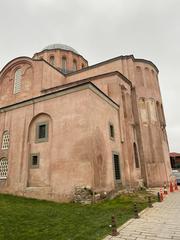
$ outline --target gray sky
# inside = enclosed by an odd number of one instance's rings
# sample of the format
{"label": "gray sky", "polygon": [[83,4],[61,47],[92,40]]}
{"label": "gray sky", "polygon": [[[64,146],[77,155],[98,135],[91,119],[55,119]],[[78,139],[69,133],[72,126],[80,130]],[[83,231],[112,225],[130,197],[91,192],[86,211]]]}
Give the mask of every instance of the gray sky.
{"label": "gray sky", "polygon": [[148,59],[154,62],[160,71],[159,77],[167,124],[167,129],[170,146],[170,150],[180,152],[180,107],[178,107],[178,96],[180,89],[180,80],[178,76],[179,67],[180,43],[180,0],[0,0],[0,70],[9,61],[14,58],[23,55],[31,57],[35,52],[39,51],[48,44],[57,43],[63,43],[71,46],[81,53],[89,62],[89,65],[114,57],[121,55],[134,54],[135,57]]}

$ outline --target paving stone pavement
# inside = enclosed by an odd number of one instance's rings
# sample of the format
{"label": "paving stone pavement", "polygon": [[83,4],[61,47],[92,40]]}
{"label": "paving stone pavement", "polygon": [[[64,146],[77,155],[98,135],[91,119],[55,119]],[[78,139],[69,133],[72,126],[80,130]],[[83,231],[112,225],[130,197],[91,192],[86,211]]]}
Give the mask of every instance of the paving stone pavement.
{"label": "paving stone pavement", "polygon": [[149,208],[142,212],[139,219],[132,219],[123,225],[118,229],[119,235],[115,237],[108,236],[103,240],[161,240],[170,240],[168,239],[180,240],[180,191],[171,193],[165,199],[162,203],[157,203],[153,204],[153,208]]}

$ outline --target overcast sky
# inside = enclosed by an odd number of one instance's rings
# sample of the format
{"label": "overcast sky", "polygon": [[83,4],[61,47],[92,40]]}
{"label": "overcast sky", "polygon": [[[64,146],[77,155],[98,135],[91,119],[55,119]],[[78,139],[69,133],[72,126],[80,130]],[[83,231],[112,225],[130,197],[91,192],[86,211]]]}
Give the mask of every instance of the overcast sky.
{"label": "overcast sky", "polygon": [[167,129],[170,147],[170,150],[180,152],[180,108],[178,99],[180,91],[180,79],[179,74],[180,64],[180,0],[0,0],[0,70],[9,61],[14,58],[23,55],[31,57],[35,52],[39,51],[47,45],[54,43],[63,43],[73,47],[89,61],[89,65],[114,57],[121,55],[132,54],[138,58],[144,58],[152,61],[159,68],[160,72],[159,77],[167,124]]}

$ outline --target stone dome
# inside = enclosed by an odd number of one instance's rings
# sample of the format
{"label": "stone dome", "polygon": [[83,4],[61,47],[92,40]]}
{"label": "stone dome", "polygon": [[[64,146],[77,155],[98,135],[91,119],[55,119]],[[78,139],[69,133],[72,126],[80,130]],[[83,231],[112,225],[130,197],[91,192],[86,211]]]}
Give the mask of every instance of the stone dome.
{"label": "stone dome", "polygon": [[42,49],[42,51],[47,50],[51,50],[58,49],[63,50],[70,51],[76,54],[79,54],[75,49],[67,45],[63,44],[53,44],[49,45]]}

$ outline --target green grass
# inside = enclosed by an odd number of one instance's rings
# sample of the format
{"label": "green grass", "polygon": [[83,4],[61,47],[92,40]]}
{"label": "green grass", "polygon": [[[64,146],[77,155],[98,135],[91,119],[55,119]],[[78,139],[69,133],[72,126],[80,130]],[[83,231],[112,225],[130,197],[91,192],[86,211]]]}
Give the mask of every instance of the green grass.
{"label": "green grass", "polygon": [[133,217],[133,202],[137,202],[137,204],[139,211],[143,209],[147,206],[146,192],[141,192],[141,193],[129,195],[123,195],[113,200],[107,200],[103,202],[92,205],[83,206],[78,204],[70,203],[57,203],[24,198],[8,195],[0,194],[0,240],[97,240],[101,239],[110,233],[109,223],[111,225],[111,217],[113,214],[116,216],[118,227],[129,219]]}

